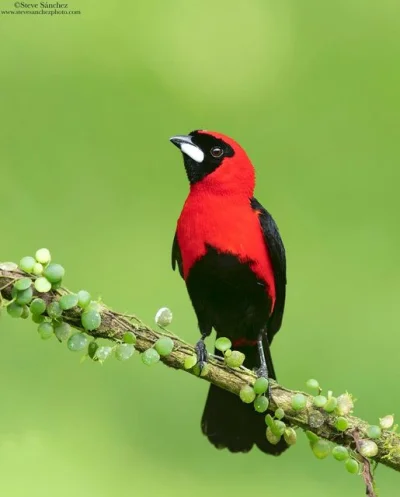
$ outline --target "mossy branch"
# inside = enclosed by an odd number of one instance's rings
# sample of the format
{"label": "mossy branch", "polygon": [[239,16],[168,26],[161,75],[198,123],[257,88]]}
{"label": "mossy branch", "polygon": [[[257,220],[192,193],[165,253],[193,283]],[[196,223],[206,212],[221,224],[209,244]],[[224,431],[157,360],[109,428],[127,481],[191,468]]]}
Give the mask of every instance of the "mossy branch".
{"label": "mossy branch", "polygon": [[[195,353],[194,347],[171,333],[163,330],[155,330],[146,325],[135,316],[117,313],[101,303],[100,310],[102,321],[100,327],[91,333],[82,329],[80,316],[81,310],[77,308],[63,312],[63,320],[72,326],[96,338],[103,338],[119,342],[127,331],[133,332],[137,338],[135,347],[139,352],[143,352],[153,345],[161,337],[167,335],[173,339],[175,347],[171,354],[161,359],[164,364],[174,369],[181,370],[194,375],[194,371],[185,369],[185,359],[192,357]],[[285,421],[293,425],[310,431],[330,441],[357,449],[353,433],[362,438],[367,438],[366,430],[369,425],[366,421],[350,415],[345,416],[350,426],[345,432],[338,431],[335,427],[336,416],[313,406],[312,401],[313,397],[304,393],[307,400],[306,408],[299,411],[292,410],[292,398],[298,391],[291,390],[272,382],[272,397],[271,408],[275,409],[279,407],[285,411]],[[221,358],[210,356],[209,365],[202,379],[214,384],[237,395],[245,385],[252,385],[257,377],[253,372],[243,367],[234,370],[227,367]],[[378,454],[371,459],[400,472],[400,435],[394,431],[382,430],[381,436],[374,440],[378,447]],[[35,280],[34,276],[28,275],[17,269],[10,270],[4,265],[0,265],[0,304],[3,299],[10,301],[13,283],[19,278],[28,276]],[[65,287],[39,295],[47,304],[70,292]],[[319,419],[318,428],[313,421],[315,417]],[[322,415],[324,422],[320,425]]]}

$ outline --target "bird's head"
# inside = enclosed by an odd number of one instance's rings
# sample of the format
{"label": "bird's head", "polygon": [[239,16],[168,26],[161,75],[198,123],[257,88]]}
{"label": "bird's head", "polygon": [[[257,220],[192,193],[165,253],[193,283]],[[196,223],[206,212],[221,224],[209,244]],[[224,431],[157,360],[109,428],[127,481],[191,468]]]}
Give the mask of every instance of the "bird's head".
{"label": "bird's head", "polygon": [[251,197],[253,193],[255,181],[254,169],[246,153],[241,146],[232,139],[222,134],[203,130],[196,130],[187,135],[179,135],[169,138],[171,142],[181,150],[187,175],[192,188],[204,188],[210,191],[230,193],[243,193]]}

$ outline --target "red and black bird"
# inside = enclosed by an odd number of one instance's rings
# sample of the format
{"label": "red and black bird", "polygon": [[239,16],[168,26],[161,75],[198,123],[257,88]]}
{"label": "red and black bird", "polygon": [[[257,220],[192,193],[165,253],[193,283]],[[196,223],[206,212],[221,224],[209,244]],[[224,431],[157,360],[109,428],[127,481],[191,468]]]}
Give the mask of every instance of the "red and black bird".
{"label": "red and black bird", "polygon": [[[208,358],[204,340],[214,328],[218,336],[231,338],[234,349],[242,351],[246,357],[244,365],[248,368],[257,368],[258,375],[276,379],[270,351],[270,346],[274,336],[280,329],[284,310],[286,285],[286,265],[285,250],[277,227],[272,217],[254,197],[255,179],[254,167],[242,147],[230,138],[219,133],[197,130],[186,136],[174,136],[169,140],[182,151],[186,173],[190,184],[190,191],[178,221],[172,249],[172,269],[178,265],[179,271],[185,281],[190,298],[197,317],[201,338],[195,347],[201,367]],[[265,417],[254,411],[253,406],[245,404],[236,396],[211,384],[201,423],[202,431],[217,448],[226,448],[233,452],[247,452],[255,445],[265,453],[278,455],[288,447],[283,440],[276,445],[271,445],[266,439]]]}

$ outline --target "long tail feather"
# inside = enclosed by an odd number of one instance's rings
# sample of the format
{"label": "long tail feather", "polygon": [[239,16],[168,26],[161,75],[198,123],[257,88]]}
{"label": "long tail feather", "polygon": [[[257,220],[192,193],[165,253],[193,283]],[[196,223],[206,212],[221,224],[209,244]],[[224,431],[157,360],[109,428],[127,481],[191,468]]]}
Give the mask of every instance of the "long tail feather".
{"label": "long tail feather", "polygon": [[[242,402],[240,398],[211,384],[209,391],[201,423],[202,431],[216,448],[226,448],[232,452],[248,452],[255,444],[262,452],[274,455],[279,455],[289,447],[283,439],[276,445],[270,444],[266,438],[266,431],[265,416],[255,411],[253,406]],[[250,369],[259,366],[259,360],[257,346],[240,348],[242,352],[246,354],[245,366]],[[276,378],[269,347],[265,345],[264,350],[270,379]]]}

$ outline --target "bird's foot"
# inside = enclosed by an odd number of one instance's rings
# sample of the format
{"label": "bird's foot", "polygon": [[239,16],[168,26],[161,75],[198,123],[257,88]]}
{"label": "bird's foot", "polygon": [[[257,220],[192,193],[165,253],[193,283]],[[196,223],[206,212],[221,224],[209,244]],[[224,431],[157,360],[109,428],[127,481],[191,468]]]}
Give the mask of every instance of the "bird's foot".
{"label": "bird's foot", "polygon": [[206,347],[206,346],[203,340],[199,340],[196,344],[195,349],[197,357],[197,364],[198,364],[200,368],[200,372],[202,371],[207,361],[208,357],[208,353]]}

